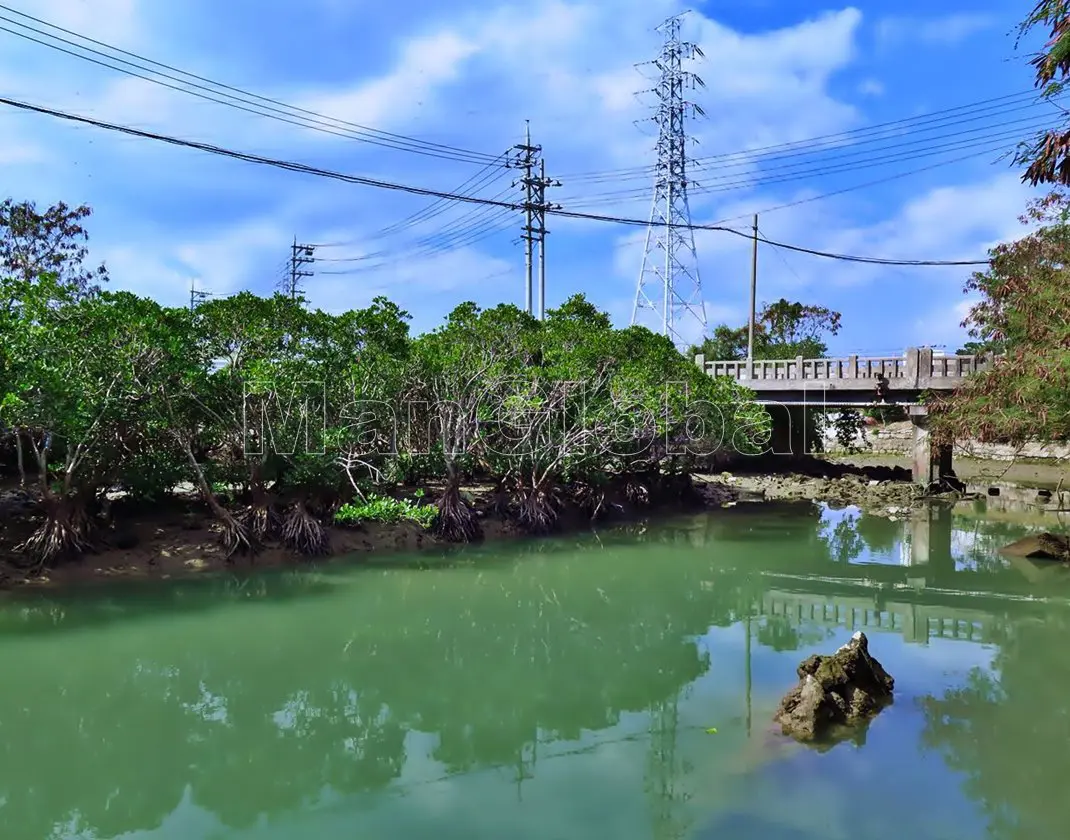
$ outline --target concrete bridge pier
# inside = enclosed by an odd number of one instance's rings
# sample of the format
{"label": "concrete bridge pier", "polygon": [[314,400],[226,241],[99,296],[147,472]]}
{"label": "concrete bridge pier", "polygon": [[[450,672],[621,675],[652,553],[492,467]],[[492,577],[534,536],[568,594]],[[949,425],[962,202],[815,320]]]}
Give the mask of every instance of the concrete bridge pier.
{"label": "concrete bridge pier", "polygon": [[907,524],[910,547],[910,559],[904,558],[906,565],[913,567],[923,567],[928,576],[942,576],[955,569],[952,557],[952,510],[948,505],[933,504],[920,511],[915,512]]}
{"label": "concrete bridge pier", "polygon": [[945,444],[933,444],[928,425],[928,409],[924,406],[910,406],[909,413],[913,428],[912,475],[915,483],[928,487],[941,484],[946,480],[955,478],[952,466],[952,446]]}

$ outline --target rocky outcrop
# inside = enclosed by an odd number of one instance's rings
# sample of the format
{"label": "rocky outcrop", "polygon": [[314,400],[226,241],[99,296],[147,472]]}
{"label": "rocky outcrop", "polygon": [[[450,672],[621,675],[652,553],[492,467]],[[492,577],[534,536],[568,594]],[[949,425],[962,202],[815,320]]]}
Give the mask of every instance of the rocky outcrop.
{"label": "rocky outcrop", "polygon": [[923,489],[907,481],[874,479],[861,475],[847,475],[836,477],[812,477],[804,475],[743,475],[723,474],[712,478],[721,485],[735,489],[740,502],[761,499],[772,501],[812,501],[826,503],[832,506],[856,506],[868,513],[885,516],[908,514],[911,509],[921,507],[928,503]]}
{"label": "rocky outcrop", "polygon": [[892,701],[894,680],[869,653],[867,638],[862,632],[855,632],[850,641],[830,656],[812,655],[800,664],[797,670],[799,682],[782,700],[774,718],[784,733],[798,740],[811,742],[833,739],[849,733],[850,728],[867,722]]}

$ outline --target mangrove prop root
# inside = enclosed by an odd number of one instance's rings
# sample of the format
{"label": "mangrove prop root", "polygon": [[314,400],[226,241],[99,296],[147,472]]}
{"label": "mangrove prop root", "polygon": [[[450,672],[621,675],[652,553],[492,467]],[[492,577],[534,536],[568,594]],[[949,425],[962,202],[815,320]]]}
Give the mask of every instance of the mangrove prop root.
{"label": "mangrove prop root", "polygon": [[92,549],[91,535],[92,523],[83,508],[63,505],[56,505],[49,508],[44,523],[26,540],[15,549],[28,556],[32,561],[34,571],[39,571],[44,568],[65,560],[76,559]]}
{"label": "mangrove prop root", "polygon": [[650,501],[650,496],[649,489],[643,484],[638,481],[631,480],[625,485],[624,492],[625,498],[631,503],[636,505],[643,506],[648,505]]}
{"label": "mangrove prop root", "polygon": [[527,532],[534,535],[550,534],[557,526],[559,517],[557,496],[553,489],[539,487],[522,496],[519,503],[518,521],[521,527]]}
{"label": "mangrove prop root", "polygon": [[321,523],[308,511],[303,503],[295,503],[287,512],[282,524],[282,539],[287,548],[304,556],[323,556],[329,552],[329,535]]}
{"label": "mangrove prop root", "polygon": [[282,527],[282,519],[273,506],[267,503],[258,503],[249,506],[243,510],[239,516],[239,521],[254,539],[261,541],[269,539],[279,534]]}
{"label": "mangrove prop root", "polygon": [[432,534],[445,541],[457,543],[477,541],[482,535],[482,528],[472,509],[461,499],[458,488],[449,485],[438,502],[438,513],[432,527]]}
{"label": "mangrove prop root", "polygon": [[596,521],[604,511],[606,498],[605,491],[591,484],[581,483],[574,488],[573,499],[580,509],[589,515],[592,522]]}
{"label": "mangrove prop root", "polygon": [[229,561],[235,554],[255,554],[259,549],[259,543],[243,523],[228,513],[222,520],[222,526],[220,540],[226,556]]}

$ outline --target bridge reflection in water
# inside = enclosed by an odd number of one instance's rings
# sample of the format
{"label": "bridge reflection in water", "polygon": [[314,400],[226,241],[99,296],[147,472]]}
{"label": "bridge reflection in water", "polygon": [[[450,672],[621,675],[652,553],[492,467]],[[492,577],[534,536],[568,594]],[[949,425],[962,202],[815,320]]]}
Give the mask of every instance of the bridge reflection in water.
{"label": "bridge reflection in water", "polygon": [[[962,515],[963,506],[934,505],[900,521],[865,516],[852,509],[822,513],[829,552],[797,550],[784,553],[784,559],[771,558],[754,571],[761,580],[748,614],[755,618],[780,618],[795,626],[806,624],[828,629],[900,634],[905,642],[924,645],[934,638],[986,643],[998,641],[1012,620],[1035,612],[1057,601],[1070,608],[1070,571],[1059,566],[1002,557],[997,549],[1019,536],[1014,526]],[[875,551],[857,536],[863,526],[884,530],[885,552]],[[1036,585],[1040,579],[1052,585],[1041,592]],[[839,555],[840,563],[830,563],[829,554]],[[854,547],[836,544],[854,539]],[[717,587],[717,581],[708,581],[704,586]]]}

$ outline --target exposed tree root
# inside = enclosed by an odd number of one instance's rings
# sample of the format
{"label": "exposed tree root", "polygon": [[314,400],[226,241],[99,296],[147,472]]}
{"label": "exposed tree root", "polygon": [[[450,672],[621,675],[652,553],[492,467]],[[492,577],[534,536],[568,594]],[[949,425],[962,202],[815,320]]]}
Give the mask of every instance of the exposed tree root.
{"label": "exposed tree root", "polygon": [[237,518],[251,536],[258,542],[266,541],[280,534],[283,522],[282,518],[275,507],[268,501],[258,501],[244,508]]}
{"label": "exposed tree root", "polygon": [[495,489],[489,509],[492,514],[503,519],[509,516],[511,505],[511,482],[503,480],[498,483]]}
{"label": "exposed tree root", "polygon": [[606,493],[604,488],[585,482],[581,482],[574,485],[572,489],[572,496],[577,506],[589,516],[591,522],[597,521],[607,509],[606,502]]}
{"label": "exposed tree root", "polygon": [[329,535],[324,527],[307,509],[303,502],[296,502],[289,508],[282,522],[281,537],[285,546],[291,550],[305,556],[323,556],[329,552]]}
{"label": "exposed tree root", "polygon": [[623,492],[626,500],[630,503],[637,506],[646,506],[650,504],[650,491],[647,484],[637,477],[631,477],[626,480]]}
{"label": "exposed tree root", "polygon": [[82,502],[70,499],[51,499],[45,502],[45,520],[31,536],[16,547],[16,551],[24,554],[30,559],[33,572],[37,573],[47,567],[56,565],[60,562],[79,559],[84,553],[92,550],[92,536],[93,524]]}
{"label": "exposed tree root", "polygon": [[228,512],[224,510],[221,514],[217,512],[222,526],[221,530],[220,541],[226,556],[229,561],[235,554],[255,554],[259,551],[260,543],[244,524]]}
{"label": "exposed tree root", "polygon": [[518,523],[528,533],[534,535],[543,535],[551,533],[556,530],[559,521],[560,503],[559,490],[555,486],[545,483],[527,491],[521,496],[518,507]]}
{"label": "exposed tree root", "polygon": [[482,528],[475,514],[460,496],[459,480],[455,479],[449,481],[438,503],[438,513],[431,530],[434,535],[443,540],[456,543],[478,541],[482,536]]}

